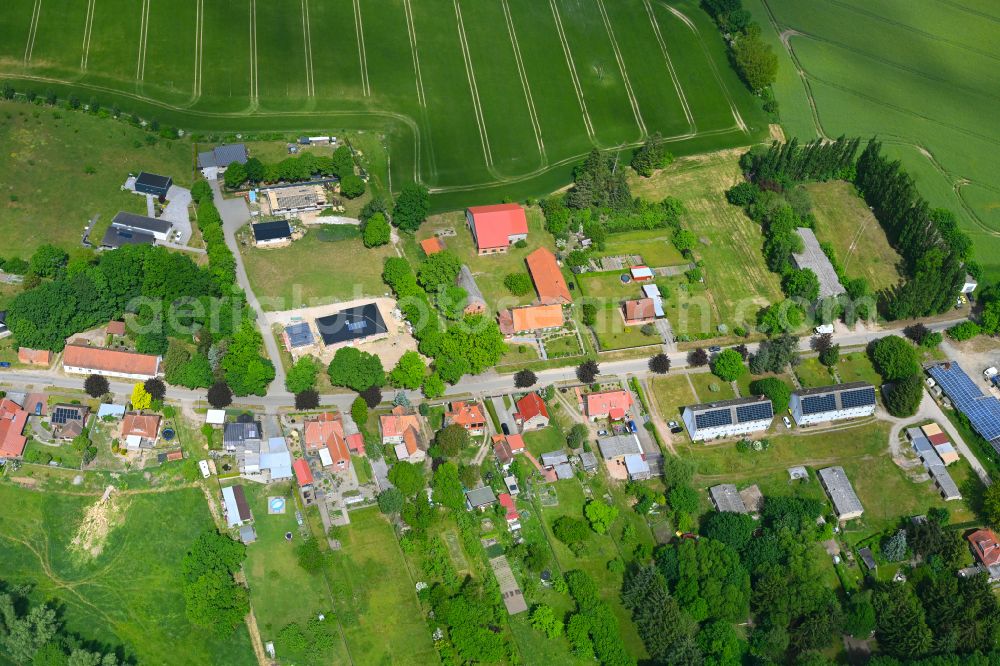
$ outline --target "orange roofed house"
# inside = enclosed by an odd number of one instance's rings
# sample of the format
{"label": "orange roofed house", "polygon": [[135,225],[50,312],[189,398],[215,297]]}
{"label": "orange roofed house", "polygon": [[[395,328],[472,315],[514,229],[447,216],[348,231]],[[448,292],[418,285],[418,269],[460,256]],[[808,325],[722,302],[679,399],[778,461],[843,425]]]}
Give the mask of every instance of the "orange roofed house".
{"label": "orange roofed house", "polygon": [[586,394],[586,414],[592,422],[602,419],[620,420],[624,419],[633,402],[631,395],[628,391],[621,390],[598,393]]}
{"label": "orange roofed house", "polygon": [[510,245],[520,240],[526,240],[528,233],[527,221],[524,209],[519,204],[499,204],[495,205],[471,207],[466,210],[466,220],[477,246],[478,255],[506,253]]}
{"label": "orange roofed house", "polygon": [[8,458],[22,456],[26,443],[26,437],[22,434],[28,417],[28,412],[11,399],[3,398],[0,402],[0,458]]}
{"label": "orange roofed house", "polygon": [[114,350],[72,344],[66,346],[63,356],[63,368],[65,372],[73,374],[93,374],[139,380],[146,380],[156,377],[160,372],[161,357],[133,352]]}
{"label": "orange roofed house", "polygon": [[522,307],[501,311],[498,316],[499,328],[504,336],[511,337],[520,333],[553,329],[562,327],[564,323],[562,305],[536,305]]}
{"label": "orange roofed house", "polygon": [[425,452],[420,448],[421,438],[421,425],[419,417],[402,406],[395,406],[391,413],[380,417],[380,425],[382,433],[382,444],[393,446],[398,459],[414,462],[422,461],[425,457]]}
{"label": "orange roofed house", "polygon": [[522,431],[532,429],[542,428],[548,426],[550,419],[546,404],[536,392],[530,392],[515,403],[516,410],[515,415],[515,420],[520,424]]}
{"label": "orange roofed house", "polygon": [[494,435],[492,438],[494,454],[502,467],[506,468],[513,460],[515,455],[525,451],[525,444],[521,435]]}
{"label": "orange roofed house", "polygon": [[[307,452],[317,452],[324,467],[334,467],[335,470],[342,471],[347,469],[350,463],[350,454],[349,437],[345,435],[342,419],[338,414],[324,413],[306,420],[304,426],[304,436],[305,448]],[[363,455],[363,449],[357,452]]]}
{"label": "orange roofed house", "polygon": [[486,424],[484,415],[482,409],[479,404],[461,401],[450,403],[449,407],[449,411],[444,414],[444,421],[445,425],[457,424],[462,426],[468,431],[470,435],[482,435],[485,431]]}
{"label": "orange roofed house", "polygon": [[529,254],[526,259],[527,266],[539,298],[539,302],[544,305],[559,304],[568,304],[572,302],[572,298],[555,256],[548,248],[541,247]]}
{"label": "orange roofed house", "polygon": [[25,347],[18,348],[18,362],[27,365],[34,365],[47,367],[51,364],[52,358],[52,352],[45,350],[38,350]]}
{"label": "orange roofed house", "polygon": [[636,325],[649,323],[655,321],[656,317],[653,298],[645,298],[643,299],[626,301],[624,307],[625,325]]}
{"label": "orange roofed house", "polygon": [[128,450],[136,450],[154,447],[159,435],[160,417],[154,414],[145,414],[131,413],[124,416],[121,425],[121,437],[124,441]]}
{"label": "orange roofed house", "polygon": [[991,579],[995,580],[1000,578],[1000,542],[994,532],[988,529],[981,529],[974,532],[967,537],[977,560],[988,570]]}

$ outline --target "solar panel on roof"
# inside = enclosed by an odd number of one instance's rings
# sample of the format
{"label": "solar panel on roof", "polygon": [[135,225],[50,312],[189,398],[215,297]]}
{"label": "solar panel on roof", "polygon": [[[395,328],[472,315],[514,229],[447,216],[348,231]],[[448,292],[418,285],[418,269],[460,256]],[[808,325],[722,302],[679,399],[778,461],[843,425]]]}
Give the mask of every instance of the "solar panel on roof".
{"label": "solar panel on roof", "polygon": [[802,405],[803,413],[808,414],[813,414],[836,411],[836,398],[835,394],[817,396],[807,396],[802,399]]}
{"label": "solar panel on roof", "polygon": [[741,423],[762,420],[767,420],[773,418],[773,412],[771,402],[762,402],[762,403],[740,406],[736,408],[737,421]]}
{"label": "solar panel on roof", "polygon": [[732,424],[732,417],[730,408],[724,408],[705,412],[695,415],[695,423],[698,428],[707,428],[723,426]]}
{"label": "solar panel on roof", "polygon": [[846,409],[850,408],[873,405],[875,404],[875,394],[874,387],[866,387],[864,388],[841,392],[841,401],[842,407]]}
{"label": "solar panel on roof", "polygon": [[66,424],[69,420],[78,420],[79,414],[76,409],[61,407],[56,407],[51,418],[52,423],[62,425]]}
{"label": "solar panel on roof", "polygon": [[304,346],[313,343],[314,339],[308,324],[303,322],[286,327],[285,331],[288,337],[290,345],[294,348]]}
{"label": "solar panel on roof", "polygon": [[362,321],[357,321],[353,322],[348,322],[346,325],[349,331],[356,331],[363,330],[366,326],[368,322]]}

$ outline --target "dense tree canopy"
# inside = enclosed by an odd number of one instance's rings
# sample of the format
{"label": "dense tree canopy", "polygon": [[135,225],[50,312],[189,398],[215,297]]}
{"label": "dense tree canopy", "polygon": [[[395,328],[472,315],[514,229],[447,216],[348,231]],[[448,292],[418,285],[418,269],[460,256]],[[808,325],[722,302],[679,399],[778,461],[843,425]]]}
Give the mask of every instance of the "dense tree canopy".
{"label": "dense tree canopy", "polygon": [[396,200],[392,215],[392,223],[404,231],[416,231],[426,218],[430,207],[429,191],[426,187],[415,183],[409,183],[404,185]]}
{"label": "dense tree canopy", "polygon": [[379,357],[350,346],[338,349],[328,368],[328,374],[333,385],[346,387],[360,392],[372,386],[381,387],[385,382],[385,374]]}
{"label": "dense tree canopy", "polygon": [[195,624],[205,627],[220,636],[228,636],[241,624],[249,610],[249,594],[247,588],[235,582],[234,575],[239,569],[245,556],[245,546],[227,536],[212,530],[204,533],[197,539],[180,563],[184,578],[183,591],[187,617]]}

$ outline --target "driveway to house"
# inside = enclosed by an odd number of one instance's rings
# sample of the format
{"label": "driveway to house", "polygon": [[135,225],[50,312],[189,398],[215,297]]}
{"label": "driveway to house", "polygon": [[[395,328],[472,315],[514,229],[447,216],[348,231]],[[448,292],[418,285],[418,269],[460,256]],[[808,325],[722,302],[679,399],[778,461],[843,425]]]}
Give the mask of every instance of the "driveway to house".
{"label": "driveway to house", "polygon": [[248,303],[255,311],[257,325],[261,332],[267,353],[275,368],[275,379],[267,396],[290,400],[294,397],[285,388],[285,372],[282,364],[279,350],[274,336],[267,326],[267,319],[261,306],[251,287],[235,234],[241,227],[250,221],[250,212],[243,198],[223,199],[218,181],[210,181],[215,203],[222,217],[225,240],[235,259],[237,282],[246,294]]}
{"label": "driveway to house", "polygon": [[159,218],[170,221],[175,229],[182,234],[177,242],[180,245],[187,245],[193,233],[188,211],[191,200],[190,190],[172,184],[167,193],[167,204]]}
{"label": "driveway to house", "polygon": [[[512,408],[506,407],[503,400],[504,395],[491,397],[490,399],[495,409],[499,421],[501,425],[506,424],[510,433],[515,434],[519,433],[512,412]],[[496,434],[502,434],[502,432]]]}

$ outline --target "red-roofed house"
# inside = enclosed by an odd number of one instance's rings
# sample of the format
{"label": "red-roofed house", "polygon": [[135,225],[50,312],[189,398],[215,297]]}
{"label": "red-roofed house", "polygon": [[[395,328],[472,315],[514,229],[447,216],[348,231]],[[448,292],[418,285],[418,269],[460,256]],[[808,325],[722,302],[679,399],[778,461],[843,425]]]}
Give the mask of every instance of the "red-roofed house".
{"label": "red-roofed house", "polygon": [[131,413],[125,415],[122,421],[120,436],[125,441],[127,449],[136,450],[142,448],[152,448],[158,439],[160,422],[160,416],[153,414],[145,414]]}
{"label": "red-roofed house", "polygon": [[435,236],[419,242],[426,256],[430,256],[444,250],[445,248],[443,241],[438,237]]}
{"label": "red-roofed house", "polygon": [[494,435],[492,438],[494,454],[502,467],[505,467],[513,461],[515,455],[525,451],[525,444],[521,435]]}
{"label": "red-roofed house", "polygon": [[510,337],[522,332],[550,330],[562,327],[565,322],[561,305],[531,305],[507,310],[503,310],[498,313],[498,325],[503,335]]}
{"label": "red-roofed house", "polygon": [[1000,542],[994,532],[988,529],[981,529],[970,534],[967,538],[976,557],[984,567],[989,568],[1000,566]]}
{"label": "red-roofed house", "polygon": [[637,325],[649,323],[655,321],[655,311],[653,298],[645,298],[643,299],[626,301],[624,307],[624,315],[626,325]]}
{"label": "red-roofed house", "polygon": [[403,406],[396,406],[389,415],[382,415],[379,420],[382,433],[382,444],[394,447],[398,459],[419,462],[425,458],[425,452],[419,447],[420,441],[421,423],[418,416],[411,413]]}
{"label": "red-roofed house", "polygon": [[366,456],[364,439],[362,433],[354,433],[346,436],[346,440],[349,450],[361,456]]}
{"label": "red-roofed house", "polygon": [[22,434],[29,414],[12,400],[4,397],[0,402],[0,457],[6,458],[22,456],[26,443],[26,437]]}
{"label": "red-roofed house", "polygon": [[294,461],[293,468],[299,486],[303,488],[311,486],[314,481],[313,475],[308,463],[303,457]]}
{"label": "red-roofed house", "polygon": [[620,391],[586,394],[586,413],[592,422],[602,419],[620,420],[624,419],[633,402],[631,395],[628,391]]}
{"label": "red-roofed house", "polygon": [[507,493],[502,493],[498,495],[499,504],[505,509],[505,516],[509,529],[520,529],[519,517],[513,497]]}
{"label": "red-roofed house", "polygon": [[66,346],[63,356],[63,368],[65,372],[76,374],[95,374],[132,379],[147,380],[157,376],[160,372],[161,357],[133,352],[92,347],[71,344]]}
{"label": "red-roofed house", "polygon": [[500,204],[487,206],[469,207],[466,212],[466,220],[477,246],[478,255],[506,253],[510,245],[520,240],[526,240],[528,233],[527,221],[524,209],[519,204]]}
{"label": "red-roofed house", "polygon": [[551,251],[541,246],[526,257],[527,266],[539,298],[539,302],[546,305],[557,304],[568,304],[572,302],[572,298],[555,256]]}
{"label": "red-roofed house", "polygon": [[484,415],[481,407],[476,403],[469,403],[462,401],[450,403],[450,411],[446,412],[444,418],[445,425],[457,424],[462,426],[468,431],[470,435],[482,435],[485,431],[486,424]]}
{"label": "red-roofed house", "polygon": [[516,411],[514,415],[516,422],[520,424],[522,431],[531,429],[535,429],[545,427],[549,425],[550,419],[545,402],[541,398],[536,392],[530,392],[515,403]]}
{"label": "red-roofed house", "polygon": [[18,361],[23,364],[30,365],[44,366],[48,367],[51,363],[52,357],[52,352],[45,350],[37,350],[21,346],[18,350]]}
{"label": "red-roofed house", "polygon": [[110,321],[106,327],[106,334],[114,336],[124,336],[126,331],[125,321]]}
{"label": "red-roofed house", "polygon": [[343,428],[342,420],[338,414],[324,413],[305,422],[304,438],[307,451],[318,451],[324,466],[331,466],[340,471],[346,470],[350,462],[350,454]]}

